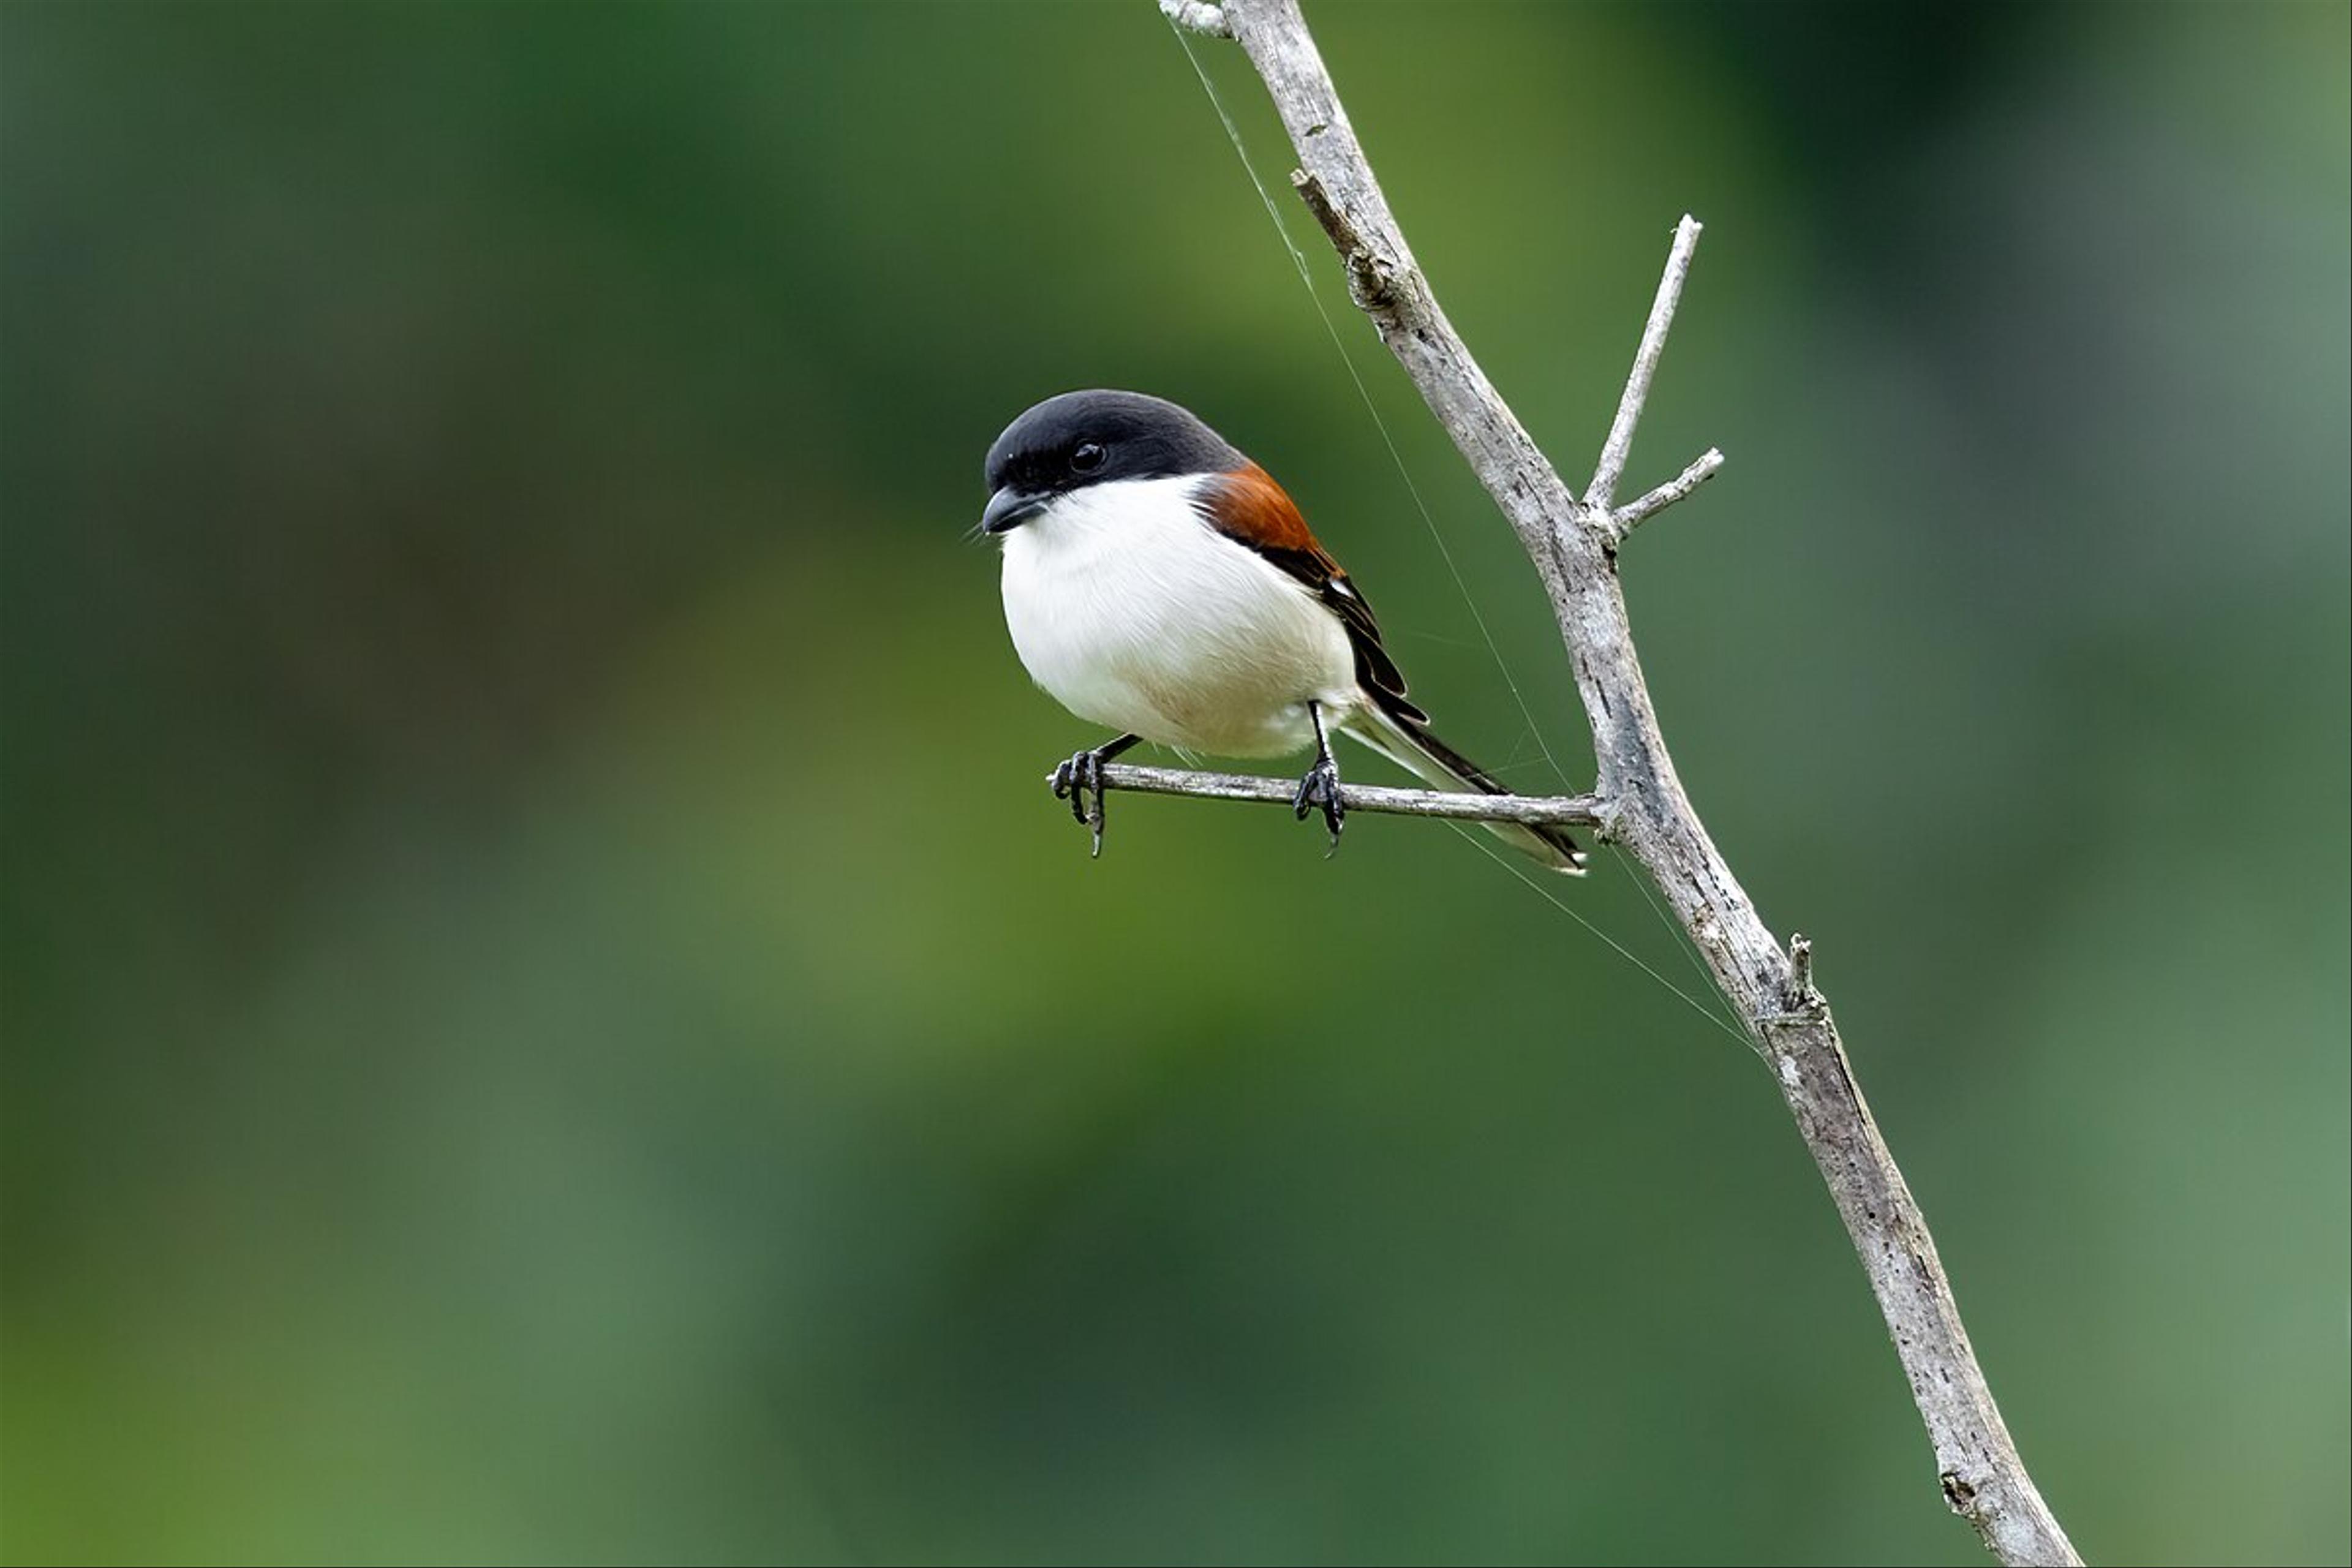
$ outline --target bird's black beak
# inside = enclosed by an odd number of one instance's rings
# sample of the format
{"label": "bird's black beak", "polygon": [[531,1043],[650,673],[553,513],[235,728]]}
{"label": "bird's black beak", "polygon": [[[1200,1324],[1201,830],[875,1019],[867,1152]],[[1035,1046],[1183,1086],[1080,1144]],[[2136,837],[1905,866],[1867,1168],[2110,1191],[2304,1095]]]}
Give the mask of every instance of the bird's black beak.
{"label": "bird's black beak", "polygon": [[1009,485],[996,490],[986,507],[981,525],[983,531],[992,535],[1003,534],[1020,525],[1044,510],[1048,505],[1050,498],[1028,493]]}

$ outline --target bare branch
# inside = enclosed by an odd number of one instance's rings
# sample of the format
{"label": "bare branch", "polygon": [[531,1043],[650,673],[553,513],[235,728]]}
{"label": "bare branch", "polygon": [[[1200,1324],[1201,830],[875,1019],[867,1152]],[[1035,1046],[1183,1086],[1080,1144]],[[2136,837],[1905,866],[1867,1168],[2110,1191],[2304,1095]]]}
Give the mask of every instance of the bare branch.
{"label": "bare branch", "polygon": [[1711,447],[1690,464],[1677,478],[1661,485],[1609,514],[1609,528],[1613,540],[1620,542],[1646,519],[1687,497],[1721,468],[1726,459],[1719,449]]}
{"label": "bare branch", "polygon": [[1317,176],[1303,170],[1293,170],[1291,183],[1343,260],[1347,272],[1350,293],[1357,305],[1376,321],[1387,320],[1397,310],[1400,302],[1391,269],[1360,239],[1346,212],[1333,205]]}
{"label": "bare branch", "polygon": [[1587,492],[1586,502],[1596,513],[1606,511],[1613,500],[1679,300],[1703,225],[1687,214],[1678,222],[1669,254],[1620,405]]}
{"label": "bare branch", "polygon": [[[1550,797],[1441,792],[1349,784],[1341,787],[1347,811],[1534,826],[1602,827],[1601,803],[1591,795]],[[1298,790],[1297,780],[1109,763],[1101,768],[1101,784],[1106,790],[1291,805]]]}
{"label": "bare branch", "polygon": [[[2006,1564],[2080,1563],[2032,1480],[1985,1384],[1922,1215],[1864,1101],[1826,1002],[1812,986],[1802,947],[1794,959],[1773,937],[1708,835],[1675,773],[1637,657],[1612,553],[1621,533],[1713,472],[1708,459],[1617,513],[1610,506],[1687,271],[1699,225],[1683,219],[1586,505],[1580,506],[1448,322],[1391,212],[1295,0],[1223,0],[1213,18],[1240,44],[1265,84],[1300,162],[1295,182],[1339,255],[1360,305],[1519,537],[1550,596],[1595,742],[1596,815],[1661,892],[1748,1030],[1814,1159],[1866,1271],[1932,1445],[1944,1497]],[[1213,21],[1196,0],[1161,0],[1180,23],[1200,27]]]}

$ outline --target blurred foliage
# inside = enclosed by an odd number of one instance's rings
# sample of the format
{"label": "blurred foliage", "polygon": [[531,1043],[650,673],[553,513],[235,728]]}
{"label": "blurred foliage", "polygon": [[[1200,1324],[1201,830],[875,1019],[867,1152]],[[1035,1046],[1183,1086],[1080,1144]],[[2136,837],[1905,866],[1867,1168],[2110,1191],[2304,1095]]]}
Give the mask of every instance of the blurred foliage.
{"label": "blurred foliage", "polygon": [[[990,551],[968,541],[984,445],[1027,402],[1073,384],[1141,385],[1186,401],[1282,475],[1370,593],[1444,729],[1530,788],[1583,776],[1582,725],[1540,595],[1510,539],[1311,251],[1320,291],[1541,731],[1531,733],[1170,30],[1141,3],[1079,5],[10,5],[0,16],[0,483],[5,483],[5,1553],[10,1561],[1980,1561],[1937,1500],[1927,1447],[1835,1215],[1754,1058],[1448,832],[1368,818],[1335,859],[1280,813],[1122,798],[1099,864],[1037,781],[1089,732],[1029,688],[1002,634]],[[2058,1510],[2094,1561],[2344,1562],[2348,1554],[2348,734],[2347,14],[2345,6],[1321,5],[1312,15],[1360,131],[1455,319],[1572,479],[1599,442],[1676,215],[1710,226],[1629,483],[1651,484],[1715,441],[1730,470],[1627,551],[1629,593],[1683,774],[1769,920],[1812,933],[1864,1081],[1932,1220],[2008,1419]],[[1693,984],[1675,942],[1609,861],[1562,897],[1667,980]],[[1277,193],[1284,150],[1245,65],[1201,51]]]}

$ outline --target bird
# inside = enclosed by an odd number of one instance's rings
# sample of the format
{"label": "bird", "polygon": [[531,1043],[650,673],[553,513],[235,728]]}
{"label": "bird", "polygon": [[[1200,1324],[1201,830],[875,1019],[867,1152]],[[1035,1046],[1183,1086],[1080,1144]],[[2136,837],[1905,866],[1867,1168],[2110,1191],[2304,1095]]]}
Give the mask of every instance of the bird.
{"label": "bird", "polygon": [[[1330,736],[1343,733],[1441,789],[1502,795],[1506,786],[1437,737],[1384,644],[1370,601],[1309,529],[1297,505],[1272,476],[1183,405],[1140,392],[1091,388],[1047,397],[1015,417],[986,452],[982,531],[1001,542],[1003,605],[1013,648],[1034,681],[1076,717],[1117,731],[1111,740],[1076,752],[1055,770],[1053,788],[1102,847],[1104,764],[1142,742],[1192,754],[1265,759],[1315,750],[1292,802],[1297,820],[1319,810],[1336,851],[1346,811]],[[1493,823],[1487,828],[1555,872],[1582,875],[1587,858],[1566,831],[1546,826]]]}

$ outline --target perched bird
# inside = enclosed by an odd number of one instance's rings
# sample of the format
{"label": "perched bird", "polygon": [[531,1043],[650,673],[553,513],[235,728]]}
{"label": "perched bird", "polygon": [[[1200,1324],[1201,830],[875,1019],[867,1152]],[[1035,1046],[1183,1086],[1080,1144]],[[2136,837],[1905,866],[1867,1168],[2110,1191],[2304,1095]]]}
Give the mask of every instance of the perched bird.
{"label": "perched bird", "polygon": [[[1003,600],[1013,643],[1033,679],[1076,716],[1120,732],[1058,767],[1054,789],[1102,841],[1101,766],[1142,740],[1181,751],[1255,759],[1316,750],[1293,803],[1299,819],[1319,808],[1336,848],[1345,811],[1328,735],[1342,731],[1442,789],[1505,794],[1504,786],[1434,736],[1381,639],[1370,605],[1310,531],[1295,503],[1267,472],[1176,403],[1133,392],[1087,389],[1051,397],[1020,415],[992,445],[984,477],[991,492],[981,527],[1003,542]],[[1495,823],[1489,829],[1553,869],[1580,875],[1586,857],[1563,830]]]}

